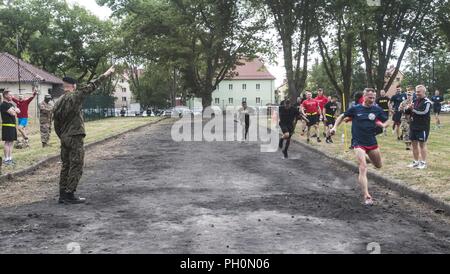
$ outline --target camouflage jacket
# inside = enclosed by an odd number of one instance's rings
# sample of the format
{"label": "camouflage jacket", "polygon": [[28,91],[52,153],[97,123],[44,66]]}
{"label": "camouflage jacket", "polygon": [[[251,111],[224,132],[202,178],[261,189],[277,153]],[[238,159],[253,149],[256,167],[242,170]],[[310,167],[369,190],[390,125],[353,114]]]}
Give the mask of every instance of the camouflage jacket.
{"label": "camouflage jacket", "polygon": [[43,124],[48,123],[46,124],[51,123],[52,119],[52,113],[53,107],[52,105],[47,103],[44,101],[39,104],[40,114],[40,123]]}
{"label": "camouflage jacket", "polygon": [[95,91],[98,87],[107,77],[102,75],[97,79],[91,82],[73,92],[65,93],[62,97],[57,100],[53,109],[53,115],[55,131],[59,138],[79,135],[86,136],[84,125],[84,120],[82,110],[82,105],[85,98],[90,94]]}
{"label": "camouflage jacket", "polygon": [[405,110],[408,105],[412,103],[412,101],[407,99],[408,100],[405,100],[400,104],[399,109],[402,113],[402,117],[401,119],[402,121],[410,123],[411,122],[411,118],[412,112],[411,110]]}

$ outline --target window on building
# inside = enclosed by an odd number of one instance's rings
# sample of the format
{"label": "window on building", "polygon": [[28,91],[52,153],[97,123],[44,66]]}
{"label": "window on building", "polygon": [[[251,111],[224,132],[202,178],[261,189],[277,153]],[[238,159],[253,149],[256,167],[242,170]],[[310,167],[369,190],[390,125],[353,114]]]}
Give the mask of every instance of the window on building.
{"label": "window on building", "polygon": [[215,104],[220,104],[220,99],[219,98],[215,98]]}
{"label": "window on building", "polygon": [[247,85],[246,84],[242,84],[242,90],[246,90],[247,89]]}
{"label": "window on building", "polygon": [[229,84],[229,90],[233,90],[233,84]]}
{"label": "window on building", "polygon": [[229,102],[228,100],[229,104],[233,104],[233,98],[229,98]]}
{"label": "window on building", "polygon": [[122,88],[122,92],[125,93],[127,92],[127,89],[126,88]]}
{"label": "window on building", "polygon": [[243,97],[242,100],[242,102],[247,102],[247,98],[245,97]]}
{"label": "window on building", "polygon": [[261,102],[261,101],[260,97],[257,97],[256,100],[256,104],[260,104]]}
{"label": "window on building", "polygon": [[260,90],[261,89],[261,85],[260,84],[256,84],[256,90]]}
{"label": "window on building", "polygon": [[122,97],[122,101],[125,102],[127,101],[127,97]]}

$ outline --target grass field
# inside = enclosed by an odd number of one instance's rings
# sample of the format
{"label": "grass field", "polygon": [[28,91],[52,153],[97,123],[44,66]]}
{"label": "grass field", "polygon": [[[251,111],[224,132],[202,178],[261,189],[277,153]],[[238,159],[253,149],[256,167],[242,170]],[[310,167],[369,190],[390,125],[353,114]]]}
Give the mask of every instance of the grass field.
{"label": "grass field", "polygon": [[[59,153],[60,149],[60,142],[53,129],[51,138],[50,147],[42,148],[39,131],[36,124],[31,121],[30,128],[30,148],[24,149],[13,149],[13,158],[17,165],[11,166],[7,166],[3,165],[2,170],[2,174],[5,174],[20,170],[40,161],[48,157]],[[112,118],[89,122],[85,124],[87,135],[85,139],[86,144],[101,140],[111,136],[115,135],[151,122],[156,121],[161,118],[155,117],[119,117],[115,118]],[[3,143],[0,146],[2,158],[3,156]]]}
{"label": "grass field", "polygon": [[[381,170],[376,170],[371,165],[372,170],[387,177],[400,180],[415,189],[426,192],[439,199],[450,202],[450,115],[441,115],[442,128],[435,130],[435,121],[433,116],[430,137],[428,145],[429,154],[428,159],[428,169],[424,170],[417,170],[408,168],[407,165],[412,162],[412,151],[406,151],[404,142],[398,141],[393,132],[391,127],[389,127],[387,136],[383,136],[379,135],[378,140],[381,149],[384,165]],[[326,144],[324,138],[321,138],[323,143],[317,143],[315,139],[311,139],[311,145],[332,156],[338,158],[352,161],[356,163],[353,151],[349,149],[351,138],[351,124],[343,124],[334,138],[334,144]],[[306,143],[306,137],[299,136],[300,128],[299,125],[294,138]],[[342,133],[346,130],[348,134],[346,144],[342,142]],[[323,130],[323,124],[320,129]]]}

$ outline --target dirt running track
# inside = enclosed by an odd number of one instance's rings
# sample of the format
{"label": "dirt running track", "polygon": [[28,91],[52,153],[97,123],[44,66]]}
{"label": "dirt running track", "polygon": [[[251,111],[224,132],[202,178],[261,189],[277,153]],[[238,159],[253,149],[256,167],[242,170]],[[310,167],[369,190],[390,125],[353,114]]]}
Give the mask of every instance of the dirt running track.
{"label": "dirt running track", "polygon": [[88,150],[85,172],[78,192],[90,201],[87,205],[64,206],[57,204],[57,186],[59,165],[45,166],[27,179],[19,178],[0,187],[0,253],[68,253],[67,244],[74,242],[79,243],[82,253],[367,253],[367,243],[376,242],[381,246],[381,253],[450,253],[450,223],[448,218],[434,213],[434,209],[399,196],[391,191],[375,186],[371,189],[379,204],[371,208],[362,207],[355,174],[296,145],[291,145],[291,160],[281,160],[281,153],[260,153],[258,144],[224,143],[174,143],[170,137],[170,121],[165,121]]}

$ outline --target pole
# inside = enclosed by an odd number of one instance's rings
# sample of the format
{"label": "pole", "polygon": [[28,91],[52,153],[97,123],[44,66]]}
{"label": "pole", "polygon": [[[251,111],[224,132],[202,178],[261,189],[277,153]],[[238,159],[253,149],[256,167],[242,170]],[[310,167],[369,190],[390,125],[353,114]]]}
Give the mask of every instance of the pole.
{"label": "pole", "polygon": [[19,34],[17,34],[16,39],[17,53],[17,57],[18,73],[18,80],[19,90],[19,94],[21,94],[21,83],[20,66],[20,59],[19,42]]}

